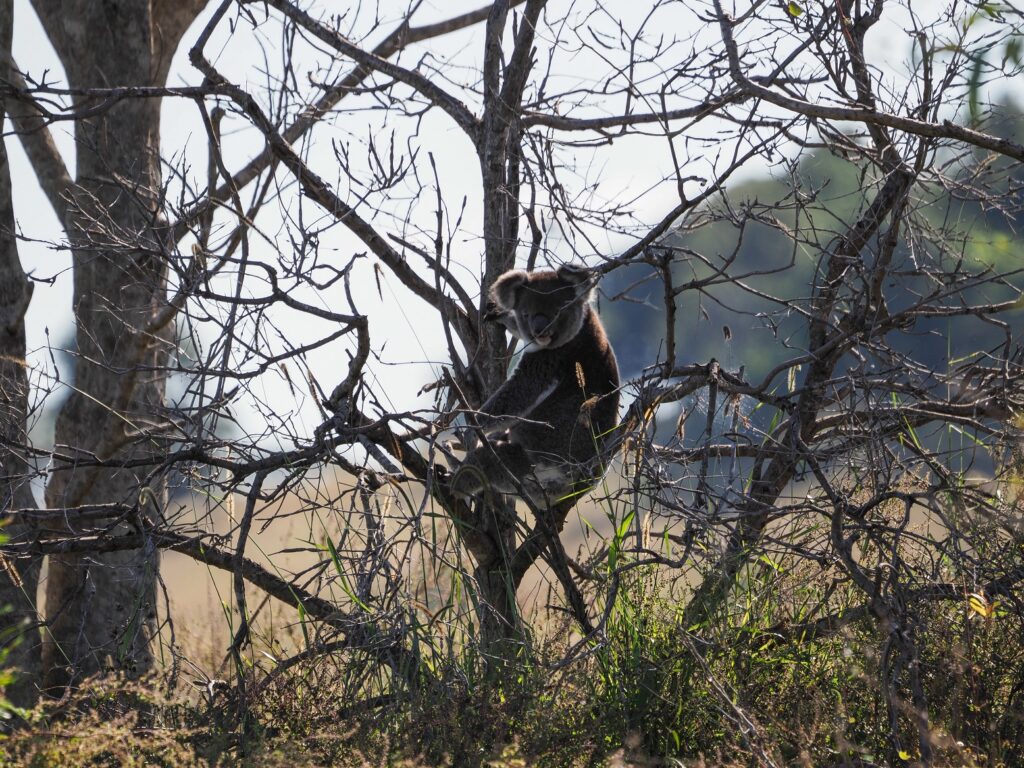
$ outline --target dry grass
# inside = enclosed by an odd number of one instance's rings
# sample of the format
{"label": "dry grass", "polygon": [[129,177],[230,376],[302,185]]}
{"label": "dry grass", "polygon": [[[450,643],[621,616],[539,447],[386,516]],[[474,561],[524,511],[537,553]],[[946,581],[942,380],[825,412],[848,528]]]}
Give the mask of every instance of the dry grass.
{"label": "dry grass", "polygon": [[[845,634],[812,643],[759,648],[757,628],[778,619],[754,573],[743,589],[761,597],[762,613],[738,621],[735,611],[704,634],[719,641],[698,658],[686,650],[685,636],[674,620],[674,607],[652,575],[632,585],[609,627],[607,645],[558,672],[539,665],[520,669],[513,683],[487,684],[466,668],[446,679],[443,688],[373,700],[361,707],[345,680],[360,659],[352,655],[330,655],[291,669],[249,702],[243,717],[229,686],[223,686],[211,700],[183,686],[172,692],[159,680],[136,682],[114,679],[91,681],[66,702],[41,704],[7,733],[0,745],[0,766],[255,766],[403,766],[679,766],[828,766],[915,765],[916,755],[887,763],[888,718],[879,692],[877,638],[870,626],[851,626]],[[1024,766],[1019,747],[1024,731],[1019,695],[1024,675],[1024,635],[1014,616],[986,622],[971,618],[962,606],[944,605],[929,616],[929,633],[922,639],[937,766]],[[782,594],[794,584],[772,572],[772,585]],[[551,638],[540,652],[553,658],[564,649]],[[807,573],[795,569],[793,580],[806,580]]]}

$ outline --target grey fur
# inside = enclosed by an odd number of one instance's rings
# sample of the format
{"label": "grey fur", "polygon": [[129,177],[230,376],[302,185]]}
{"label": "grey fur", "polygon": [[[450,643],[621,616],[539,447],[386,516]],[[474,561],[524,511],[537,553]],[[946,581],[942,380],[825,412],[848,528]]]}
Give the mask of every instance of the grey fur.
{"label": "grey fur", "polygon": [[499,493],[519,494],[518,482],[535,505],[541,508],[570,502],[594,483],[600,471],[599,449],[617,423],[619,378],[615,356],[598,317],[590,303],[595,283],[589,271],[565,266],[555,271],[509,271],[497,278],[489,293],[494,307],[488,318],[502,323],[527,346],[512,376],[480,407],[480,423],[486,438],[483,444],[472,448],[452,480],[453,491],[473,497],[487,489]]}

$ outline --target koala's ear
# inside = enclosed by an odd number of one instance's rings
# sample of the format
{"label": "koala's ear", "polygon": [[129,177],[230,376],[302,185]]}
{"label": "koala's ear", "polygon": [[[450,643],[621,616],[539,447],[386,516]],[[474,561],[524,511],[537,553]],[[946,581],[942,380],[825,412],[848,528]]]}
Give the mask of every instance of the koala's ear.
{"label": "koala's ear", "polygon": [[520,270],[513,270],[504,273],[495,281],[490,290],[491,299],[502,309],[514,309],[518,292],[528,279],[527,272]]}
{"label": "koala's ear", "polygon": [[556,273],[558,277],[571,285],[575,287],[578,296],[585,296],[589,301],[596,286],[596,282],[594,274],[588,268],[571,265],[563,265],[557,268]]}
{"label": "koala's ear", "polygon": [[556,270],[557,276],[561,279],[574,284],[578,284],[587,281],[590,277],[590,270],[584,267],[573,265],[561,265]]}

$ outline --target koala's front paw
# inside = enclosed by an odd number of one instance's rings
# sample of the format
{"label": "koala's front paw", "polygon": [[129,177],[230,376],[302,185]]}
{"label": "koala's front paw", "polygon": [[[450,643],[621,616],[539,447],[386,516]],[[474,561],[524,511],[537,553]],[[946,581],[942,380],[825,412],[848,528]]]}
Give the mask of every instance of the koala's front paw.
{"label": "koala's front paw", "polygon": [[570,480],[561,467],[541,464],[536,464],[529,475],[522,479],[522,485],[531,503],[539,509],[549,509],[571,492]]}
{"label": "koala's front paw", "polygon": [[570,489],[571,485],[568,475],[563,468],[557,466],[538,464],[535,468],[534,473],[538,484],[548,496],[564,495]]}
{"label": "koala's front paw", "polygon": [[466,501],[479,495],[485,489],[485,479],[480,469],[472,464],[463,464],[452,474],[448,486],[451,492],[456,496]]}
{"label": "koala's front paw", "polygon": [[456,436],[463,450],[468,454],[477,449],[481,443],[478,435],[477,428],[466,426],[461,428],[456,432]]}

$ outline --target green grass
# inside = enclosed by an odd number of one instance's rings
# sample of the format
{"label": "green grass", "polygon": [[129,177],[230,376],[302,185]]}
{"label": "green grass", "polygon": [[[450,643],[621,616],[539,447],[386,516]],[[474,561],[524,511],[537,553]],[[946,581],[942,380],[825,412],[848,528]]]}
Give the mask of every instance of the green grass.
{"label": "green grass", "polygon": [[[344,651],[315,656],[266,681],[267,653],[282,658],[284,644],[299,650],[315,642],[317,627],[308,621],[299,632],[292,616],[289,638],[262,631],[242,670],[251,677],[245,702],[239,699],[232,679],[206,688],[195,688],[184,675],[133,682],[118,678],[90,681],[64,702],[44,702],[27,713],[12,712],[0,741],[0,767],[7,766],[344,766],[622,766],[626,765],[757,766],[916,765],[918,736],[905,712],[896,719],[900,748],[893,746],[891,716],[883,689],[885,638],[867,617],[814,640],[791,634],[793,626],[864,603],[836,564],[799,557],[825,535],[820,523],[793,522],[775,534],[792,546],[785,552],[762,549],[752,556],[725,600],[711,607],[700,625],[684,626],[683,610],[710,566],[641,564],[629,546],[634,520],[610,505],[605,535],[591,530],[591,581],[582,582],[595,614],[608,610],[603,636],[564,659],[579,638],[562,606],[557,582],[529,610],[531,652],[508,663],[501,676],[490,675],[474,641],[473,591],[456,568],[445,578],[440,569],[423,570],[422,602],[407,612],[406,645],[417,647],[431,681],[416,688],[362,652]],[[1024,623],[1007,602],[986,614],[965,599],[910,604],[937,766],[1024,767]],[[919,556],[936,569],[935,580],[957,582],[954,565],[925,551]],[[1010,557],[993,530],[986,558]],[[893,684],[902,697],[909,697],[905,670]],[[693,563],[715,562],[713,550],[691,558]],[[865,548],[861,562],[882,556]],[[209,659],[224,655],[210,648]]]}
{"label": "green grass", "polygon": [[[680,598],[674,574],[654,566],[631,570],[610,613],[606,639],[572,664],[554,670],[545,664],[565,652],[564,627],[554,622],[538,643],[538,658],[501,682],[489,682],[470,666],[451,669],[435,688],[353,707],[359,694],[348,687],[355,655],[331,655],[292,669],[249,702],[247,732],[240,730],[237,703],[226,690],[209,699],[182,690],[167,692],[161,684],[106,680],[88,684],[69,701],[40,705],[0,741],[1,766],[57,766],[156,765],[179,766],[447,765],[546,766],[657,764],[756,765],[759,751],[779,765],[840,765],[844,756],[888,765],[888,719],[879,687],[879,638],[870,625],[851,625],[844,632],[817,642],[775,643],[768,631],[798,617],[813,587],[804,568],[760,561],[748,568],[731,599],[703,628],[680,626]],[[1024,646],[1020,621],[1007,615],[985,621],[959,604],[943,603],[926,612],[920,643],[939,766],[1021,766],[1019,746],[1024,736],[1020,688],[1024,677]],[[917,753],[909,751],[892,764],[913,765]],[[845,597],[832,595],[837,607]]]}

